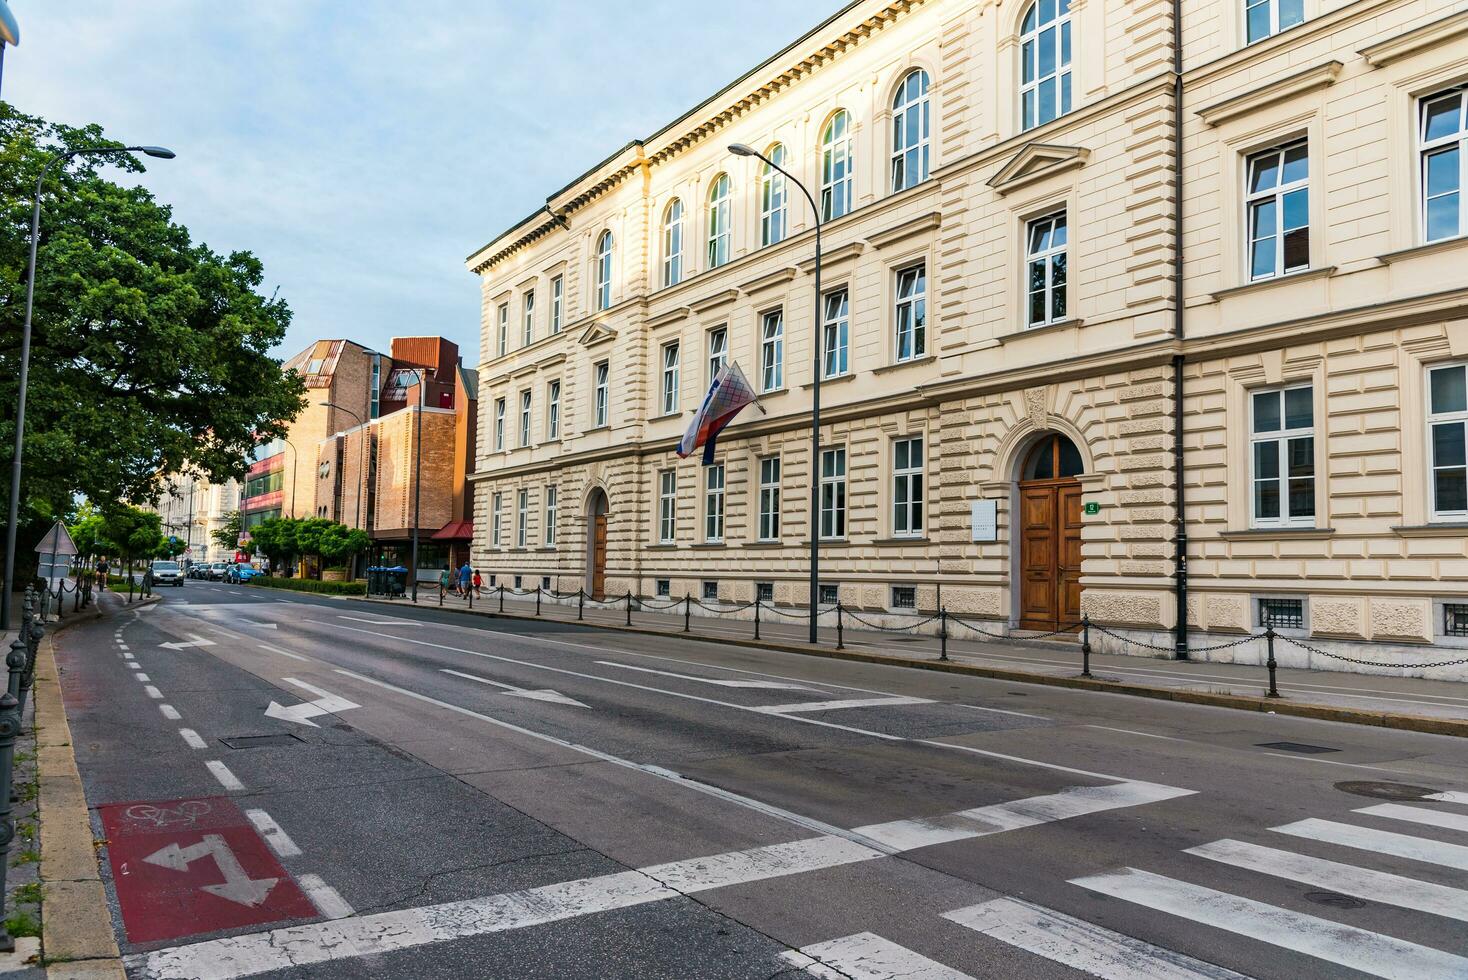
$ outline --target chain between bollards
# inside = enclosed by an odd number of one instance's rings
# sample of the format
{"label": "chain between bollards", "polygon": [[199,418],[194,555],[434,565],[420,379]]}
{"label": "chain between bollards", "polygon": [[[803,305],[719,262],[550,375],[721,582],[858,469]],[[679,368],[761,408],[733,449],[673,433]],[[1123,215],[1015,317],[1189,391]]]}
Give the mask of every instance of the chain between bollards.
{"label": "chain between bollards", "polygon": [[837,620],[837,650],[844,649],[844,635],[843,612],[842,605],[839,599],[836,604]]}
{"label": "chain between bollards", "polygon": [[1270,698],[1280,698],[1276,681],[1276,672],[1277,664],[1274,651],[1274,642],[1276,634],[1272,626],[1267,626],[1265,633],[1267,652],[1266,666],[1268,671],[1269,683],[1269,689],[1266,696]]}
{"label": "chain between bollards", "polygon": [[1092,648],[1090,640],[1090,628],[1089,617],[1086,613],[1082,619],[1082,648],[1083,660],[1081,676],[1089,679],[1093,676],[1090,670],[1089,661]]}
{"label": "chain between bollards", "polygon": [[940,607],[940,661],[948,661],[949,659],[947,652],[948,632],[946,607]]}
{"label": "chain between bollards", "polygon": [[685,592],[685,620],[683,632],[687,633],[691,631],[691,595]]}

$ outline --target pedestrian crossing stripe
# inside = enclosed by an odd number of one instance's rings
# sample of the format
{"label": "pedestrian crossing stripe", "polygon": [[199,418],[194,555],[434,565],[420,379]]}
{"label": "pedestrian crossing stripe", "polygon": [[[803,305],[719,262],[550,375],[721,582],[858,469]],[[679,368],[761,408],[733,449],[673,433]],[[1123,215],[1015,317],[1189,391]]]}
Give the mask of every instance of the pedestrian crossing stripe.
{"label": "pedestrian crossing stripe", "polygon": [[1270,829],[1277,832],[1305,838],[1463,870],[1468,870],[1468,847],[1402,834],[1312,818]]}

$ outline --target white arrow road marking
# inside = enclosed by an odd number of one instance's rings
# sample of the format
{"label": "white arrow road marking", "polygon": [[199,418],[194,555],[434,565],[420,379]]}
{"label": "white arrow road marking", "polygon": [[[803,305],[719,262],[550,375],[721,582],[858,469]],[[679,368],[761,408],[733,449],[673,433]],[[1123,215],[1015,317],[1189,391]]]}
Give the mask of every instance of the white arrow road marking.
{"label": "white arrow road marking", "polygon": [[440,669],[445,673],[491,686],[502,688],[507,696],[523,697],[528,699],[587,708],[585,704],[550,689],[530,690],[516,687],[469,674],[447,669]]}
{"label": "white arrow road marking", "polygon": [[319,688],[294,678],[283,678],[288,682],[318,695],[317,699],[286,708],[273,700],[265,711],[265,716],[313,727],[320,727],[311,718],[328,714],[333,714],[360,707],[359,705]]}
{"label": "white arrow road marking", "polygon": [[252,879],[246,873],[222,836],[209,833],[200,842],[183,849],[175,842],[144,858],[146,862],[177,871],[185,871],[193,861],[212,856],[226,880],[221,884],[202,886],[206,892],[247,907],[255,907],[262,903],[277,882],[278,878]]}
{"label": "white arrow road marking", "polygon": [[190,634],[191,639],[188,641],[182,641],[170,642],[159,644],[160,648],[170,649],[175,651],[194,647],[201,648],[216,645],[216,642],[194,634]]}
{"label": "white arrow road marking", "polygon": [[278,629],[278,624],[273,622],[246,620],[240,620],[241,624],[247,626],[270,629]]}
{"label": "white arrow road marking", "polygon": [[818,691],[821,689],[773,681],[729,680],[708,678],[606,661],[596,661],[597,664],[635,671],[724,687],[734,688],[807,691]]}

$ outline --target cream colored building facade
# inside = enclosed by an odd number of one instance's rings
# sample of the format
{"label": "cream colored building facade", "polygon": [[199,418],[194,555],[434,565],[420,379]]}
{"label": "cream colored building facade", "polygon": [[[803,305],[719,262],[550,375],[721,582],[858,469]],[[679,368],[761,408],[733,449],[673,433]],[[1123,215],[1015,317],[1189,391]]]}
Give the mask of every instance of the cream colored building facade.
{"label": "cream colored building facade", "polygon": [[[821,494],[822,599],[895,621],[942,606],[997,631],[1061,626],[1085,613],[1112,632],[1094,637],[1101,649],[1154,652],[1119,638],[1221,659],[1258,657],[1258,644],[1206,651],[1267,623],[1318,650],[1411,667],[1468,644],[1468,504],[1462,501],[1468,306],[1468,162],[1468,5],[1452,0],[896,0],[860,1],[662,130],[615,153],[467,259],[482,285],[480,428],[475,473],[475,564],[504,585],[804,605],[812,478]],[[747,408],[721,436],[714,468],[672,453],[723,358],[740,365],[768,414]],[[815,302],[813,213],[798,189],[727,147],[738,142],[773,156],[826,208],[820,309]],[[821,457],[813,462],[809,435],[817,317],[824,342]],[[1284,643],[1280,660],[1336,670],[1355,666]]]}
{"label": "cream colored building facade", "polygon": [[149,508],[160,515],[163,534],[176,536],[185,543],[186,551],[180,558],[196,562],[232,561],[236,549],[220,545],[214,538],[214,533],[223,529],[229,520],[240,508],[240,485],[234,479],[215,484],[204,477],[187,474],[174,474],[165,481],[163,493],[158,502]]}

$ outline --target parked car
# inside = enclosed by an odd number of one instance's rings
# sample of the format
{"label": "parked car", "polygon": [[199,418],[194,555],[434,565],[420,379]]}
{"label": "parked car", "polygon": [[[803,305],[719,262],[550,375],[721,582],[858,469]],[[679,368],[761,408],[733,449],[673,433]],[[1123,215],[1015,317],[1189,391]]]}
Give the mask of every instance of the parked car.
{"label": "parked car", "polygon": [[225,577],[225,581],[234,584],[242,584],[263,574],[260,570],[247,563],[238,563],[229,565]]}
{"label": "parked car", "polygon": [[223,581],[227,571],[231,563],[221,561],[212,563],[208,567],[208,579],[215,581]]}
{"label": "parked car", "polygon": [[155,560],[151,564],[153,586],[171,585],[177,587],[182,587],[184,583],[184,574],[178,562],[170,560]]}
{"label": "parked car", "polygon": [[192,579],[197,579],[201,578],[201,570],[207,568],[207,565],[197,562],[191,562],[188,566],[186,572],[186,577]]}

